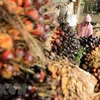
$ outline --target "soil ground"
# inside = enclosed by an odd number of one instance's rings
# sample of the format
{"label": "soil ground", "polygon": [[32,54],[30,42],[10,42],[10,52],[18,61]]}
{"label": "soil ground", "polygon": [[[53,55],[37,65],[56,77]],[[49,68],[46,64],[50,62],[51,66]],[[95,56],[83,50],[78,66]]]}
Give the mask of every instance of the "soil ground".
{"label": "soil ground", "polygon": [[[100,14],[90,14],[92,18],[92,21],[95,22],[100,23]],[[80,12],[79,22],[83,22],[82,21],[86,15],[87,14],[81,13]]]}

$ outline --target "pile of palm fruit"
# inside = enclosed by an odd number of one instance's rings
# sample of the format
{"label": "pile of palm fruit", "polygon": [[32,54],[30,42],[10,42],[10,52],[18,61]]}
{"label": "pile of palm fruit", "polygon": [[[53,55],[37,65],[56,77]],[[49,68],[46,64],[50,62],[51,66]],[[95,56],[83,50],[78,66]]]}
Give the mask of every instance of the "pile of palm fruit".
{"label": "pile of palm fruit", "polygon": [[[0,100],[55,100],[91,100],[93,99],[92,95],[94,94],[94,88],[96,84],[97,80],[90,74],[82,70],[72,63],[74,61],[78,58],[77,62],[78,61],[79,61],[82,55],[84,50],[83,50],[79,39],[76,35],[74,31],[72,29],[68,24],[66,25],[62,23],[56,31],[54,31],[58,26],[57,19],[55,15],[55,5],[54,7],[50,0],[1,0],[0,3],[0,15],[1,13],[0,20],[0,80],[2,85],[5,85],[6,90],[7,94],[4,94],[0,93]],[[18,87],[14,86],[13,84],[18,84],[22,85],[25,84],[25,87],[26,93],[19,95],[18,92],[15,93],[9,92],[10,88],[11,90],[10,84],[12,84],[15,90],[18,91]],[[51,51],[46,51],[47,55],[45,54],[43,44],[48,38],[49,35],[53,36],[53,41],[49,41],[51,42],[51,47],[52,47]],[[49,58],[54,58],[52,57],[56,57],[56,59],[51,59]],[[84,81],[84,77],[86,77],[85,79]],[[88,84],[92,84],[91,86]]]}
{"label": "pile of palm fruit", "polygon": [[76,57],[78,56],[78,52],[80,51],[81,47],[79,39],[76,35],[76,34],[73,30],[68,24],[60,23],[60,25],[56,31],[54,32],[53,37],[53,41],[51,42],[52,46],[52,52],[53,52],[57,55],[64,57],[66,57],[71,61],[73,62],[76,61]]}

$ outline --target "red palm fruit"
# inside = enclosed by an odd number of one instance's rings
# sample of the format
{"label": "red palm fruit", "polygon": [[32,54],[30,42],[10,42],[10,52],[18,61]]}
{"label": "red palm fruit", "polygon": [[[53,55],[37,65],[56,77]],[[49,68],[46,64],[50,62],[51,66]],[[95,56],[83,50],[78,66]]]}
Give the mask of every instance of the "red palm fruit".
{"label": "red palm fruit", "polygon": [[13,34],[12,32],[13,36],[18,37],[20,34],[20,32],[16,30],[15,32],[14,30]]}
{"label": "red palm fruit", "polygon": [[41,26],[43,25],[40,25],[38,22],[36,25],[36,28],[34,28],[32,34],[36,35],[40,35],[44,30],[45,29]]}
{"label": "red palm fruit", "polygon": [[13,54],[12,51],[5,51],[2,55],[2,59],[5,60],[12,59],[13,58]]}
{"label": "red palm fruit", "polygon": [[29,89],[30,93],[34,93],[36,91],[34,86],[28,86],[28,91]]}
{"label": "red palm fruit", "polygon": [[94,73],[94,76],[97,77],[99,75],[96,73]]}
{"label": "red palm fruit", "polygon": [[49,0],[46,2],[47,5],[51,5],[52,4],[50,0]]}
{"label": "red palm fruit", "polygon": [[25,97],[29,97],[29,96],[28,92],[26,95],[25,93]]}
{"label": "red palm fruit", "polygon": [[39,17],[38,12],[36,9],[31,9],[33,10],[28,10],[28,12],[26,14],[31,17],[31,18],[36,19]]}
{"label": "red palm fruit", "polygon": [[26,53],[25,56],[25,60],[29,61],[27,62],[32,62],[33,60],[32,54],[31,56],[29,53]]}
{"label": "red palm fruit", "polygon": [[32,0],[23,0],[24,6],[24,7],[28,7],[32,5]]}
{"label": "red palm fruit", "polygon": [[23,58],[25,54],[24,50],[19,48],[17,48],[16,51],[16,56],[20,58]]}
{"label": "red palm fruit", "polygon": [[40,8],[43,3],[44,0],[34,0],[34,1],[36,5],[37,10],[39,8]]}
{"label": "red palm fruit", "polygon": [[44,25],[44,29],[46,32],[50,30],[50,26],[48,25]]}
{"label": "red palm fruit", "polygon": [[100,82],[100,76],[99,74],[98,79]]}
{"label": "red palm fruit", "polygon": [[100,45],[98,47],[100,50]]}
{"label": "red palm fruit", "polygon": [[97,72],[100,73],[100,68],[98,68]]}
{"label": "red palm fruit", "polygon": [[64,32],[62,31],[59,33],[62,35],[64,35]]}
{"label": "red palm fruit", "polygon": [[38,19],[40,22],[45,20],[44,19],[44,18],[40,16],[39,17]]}
{"label": "red palm fruit", "polygon": [[44,15],[44,17],[43,15],[44,19],[51,19],[51,16],[49,15]]}
{"label": "red palm fruit", "polygon": [[7,64],[7,70],[12,71],[13,73],[14,69],[13,66],[9,64]]}
{"label": "red palm fruit", "polygon": [[40,82],[43,82],[46,75],[46,73],[42,70],[41,69],[40,76]]}
{"label": "red palm fruit", "polygon": [[58,95],[57,97],[56,95],[54,100],[59,100]]}
{"label": "red palm fruit", "polygon": [[1,69],[3,64],[2,63],[1,61],[0,63],[0,69]]}
{"label": "red palm fruit", "polygon": [[58,24],[57,23],[57,21],[53,19],[52,18],[51,23],[54,25]]}
{"label": "red palm fruit", "polygon": [[95,68],[93,70],[95,73],[97,69]]}
{"label": "red palm fruit", "polygon": [[43,4],[41,3],[45,0],[34,0],[34,2],[38,4]]}

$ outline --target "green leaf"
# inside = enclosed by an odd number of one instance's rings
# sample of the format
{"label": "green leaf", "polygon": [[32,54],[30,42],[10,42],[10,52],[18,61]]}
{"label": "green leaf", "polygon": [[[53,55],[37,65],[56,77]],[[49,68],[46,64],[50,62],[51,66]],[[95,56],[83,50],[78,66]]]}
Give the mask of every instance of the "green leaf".
{"label": "green leaf", "polygon": [[77,62],[82,58],[83,54],[83,51],[84,53],[86,49],[85,48],[81,48],[78,53],[75,59],[75,62]]}

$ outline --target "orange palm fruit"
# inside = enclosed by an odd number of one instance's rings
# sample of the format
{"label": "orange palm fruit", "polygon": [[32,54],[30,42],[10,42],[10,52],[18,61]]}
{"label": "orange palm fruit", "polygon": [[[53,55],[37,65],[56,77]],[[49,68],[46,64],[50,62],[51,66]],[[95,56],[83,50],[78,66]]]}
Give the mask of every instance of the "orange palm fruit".
{"label": "orange palm fruit", "polygon": [[57,42],[55,43],[57,43],[61,42],[60,41],[57,37],[55,41]]}
{"label": "orange palm fruit", "polygon": [[13,66],[15,71],[20,71],[19,67],[17,66]]}
{"label": "orange palm fruit", "polygon": [[15,10],[15,13],[20,15],[24,15],[24,12],[23,7],[17,6]]}
{"label": "orange palm fruit", "polygon": [[25,23],[26,30],[30,32],[32,32],[33,28],[33,25],[31,21],[27,20],[26,19],[24,23]]}
{"label": "orange palm fruit", "polygon": [[7,34],[2,34],[4,33],[0,34],[0,47],[8,50],[11,50],[13,46],[13,41],[11,37]]}
{"label": "orange palm fruit", "polygon": [[54,40],[55,39],[57,38],[57,34],[55,32],[53,35]]}
{"label": "orange palm fruit", "polygon": [[10,1],[16,2],[18,0],[7,0]]}
{"label": "orange palm fruit", "polygon": [[18,6],[21,6],[23,2],[23,0],[8,0],[11,1],[16,2]]}
{"label": "orange palm fruit", "polygon": [[18,37],[20,34],[21,33],[17,30],[15,29],[12,29],[8,30],[8,33],[14,36],[14,37]]}
{"label": "orange palm fruit", "polygon": [[100,45],[98,46],[99,48],[100,50]]}
{"label": "orange palm fruit", "polygon": [[12,0],[8,0],[9,4],[9,6],[4,3],[5,6],[9,12],[14,13],[17,6],[17,3],[16,2]]}
{"label": "orange palm fruit", "polygon": [[38,12],[36,9],[31,9],[33,10],[28,10],[28,12],[26,14],[30,16],[31,18],[36,19],[39,17]]}
{"label": "orange palm fruit", "polygon": [[21,6],[23,4],[23,0],[16,0],[18,6]]}
{"label": "orange palm fruit", "polygon": [[11,78],[13,74],[12,71],[10,71],[6,68],[1,71],[1,76],[7,79]]}
{"label": "orange palm fruit", "polygon": [[23,0],[24,6],[24,7],[28,7],[32,5],[32,1],[30,0]]}
{"label": "orange palm fruit", "polygon": [[27,20],[27,18],[23,18],[21,19],[23,23]]}

